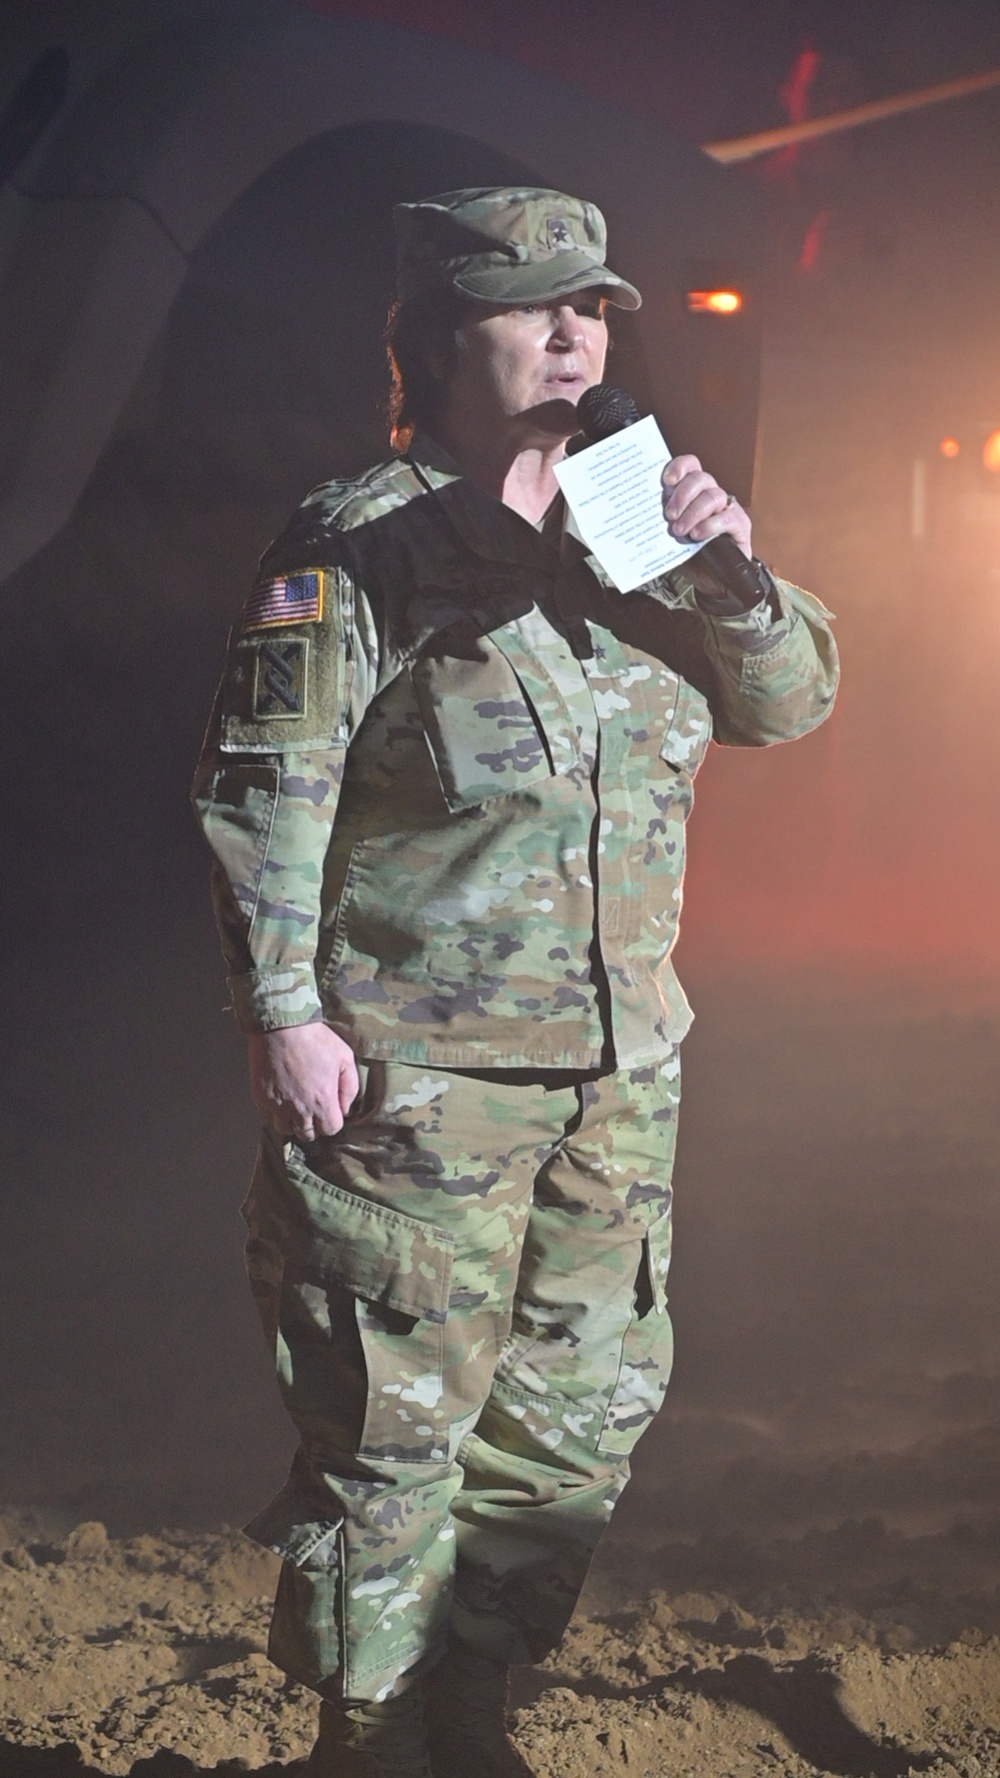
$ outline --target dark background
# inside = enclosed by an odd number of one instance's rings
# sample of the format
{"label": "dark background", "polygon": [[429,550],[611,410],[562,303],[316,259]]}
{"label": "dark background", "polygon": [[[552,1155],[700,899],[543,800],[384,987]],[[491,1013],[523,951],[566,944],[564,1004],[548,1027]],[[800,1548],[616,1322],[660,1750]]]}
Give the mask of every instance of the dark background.
{"label": "dark background", "polygon": [[[1000,1322],[996,1301],[1000,961],[996,687],[1000,673],[1000,497],[975,466],[976,441],[1000,419],[998,97],[989,94],[749,165],[734,175],[761,216],[762,424],[755,506],[758,548],[838,610],[846,686],[833,722],[793,749],[710,757],[699,784],[680,968],[700,1016],[687,1048],[673,1302],[681,1354],[667,1412],[641,1450],[621,1519],[695,1537],[710,1528],[808,1525],[877,1513],[912,1526],[993,1512],[1000,1440]],[[68,524],[0,589],[5,726],[3,916],[7,999],[0,1297],[3,1328],[1,1495],[128,1527],[241,1519],[279,1482],[290,1447],[241,1275],[238,1209],[255,1137],[206,899],[206,859],[185,800],[230,621],[263,547],[308,485],[382,453],[380,329],[392,273],[385,198],[523,175],[523,169],[448,134],[444,91],[441,132],[378,128],[317,138],[261,177],[197,248],[169,319]],[[951,2],[822,6],[652,5],[451,5],[372,5],[354,10],[506,57],[632,107],[695,143],[786,122],[796,80],[811,113],[1000,64],[1000,23],[993,7]],[[33,59],[38,10],[11,8],[2,27],[13,82]],[[930,465],[931,536],[913,541],[910,502],[914,458]],[[642,377],[626,326],[615,352],[621,382]],[[954,467],[935,457],[945,431],[964,443]]]}

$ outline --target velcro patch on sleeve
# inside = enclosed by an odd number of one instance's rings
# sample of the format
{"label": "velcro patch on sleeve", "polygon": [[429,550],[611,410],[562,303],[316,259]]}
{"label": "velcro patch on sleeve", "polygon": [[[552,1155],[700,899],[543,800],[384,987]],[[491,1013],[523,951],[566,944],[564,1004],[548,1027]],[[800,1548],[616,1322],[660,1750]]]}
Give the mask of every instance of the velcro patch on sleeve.
{"label": "velcro patch on sleeve", "polygon": [[299,623],[313,623],[322,621],[324,601],[324,570],[310,569],[296,573],[258,582],[247,597],[243,612],[242,629],[244,634]]}
{"label": "velcro patch on sleeve", "polygon": [[307,668],[309,644],[306,638],[277,638],[258,644],[255,664],[253,694],[253,715],[259,720],[304,718],[307,710]]}

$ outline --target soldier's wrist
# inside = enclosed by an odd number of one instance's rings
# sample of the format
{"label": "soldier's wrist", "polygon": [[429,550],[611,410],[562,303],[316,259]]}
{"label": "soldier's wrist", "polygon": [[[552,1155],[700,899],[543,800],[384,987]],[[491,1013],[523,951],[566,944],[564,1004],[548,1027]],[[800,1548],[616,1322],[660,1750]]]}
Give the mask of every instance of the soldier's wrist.
{"label": "soldier's wrist", "polygon": [[247,1035],[263,1033],[309,1023],[322,1022],[323,1014],[316,987],[315,973],[310,963],[286,966],[274,966],[232,975],[228,979],[233,1009],[239,1027]]}

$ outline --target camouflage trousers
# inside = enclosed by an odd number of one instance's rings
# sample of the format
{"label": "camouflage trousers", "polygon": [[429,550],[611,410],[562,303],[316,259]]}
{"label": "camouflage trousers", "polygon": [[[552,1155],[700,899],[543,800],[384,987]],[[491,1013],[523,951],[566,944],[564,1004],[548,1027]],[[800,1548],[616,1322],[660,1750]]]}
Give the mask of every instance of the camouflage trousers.
{"label": "camouflage trousers", "polygon": [[449,1632],[478,1651],[512,1663],[537,1661],[558,1642],[580,1592],[594,1549],[628,1476],[628,1455],[663,1399],[673,1351],[665,1291],[670,1239],[670,1185],[681,1080],[675,1049],[661,1064],[605,1076],[470,1074],[390,1063],[361,1063],[362,1092],[340,1134],[302,1148],[265,1133],[247,1204],[249,1271],[285,1401],[301,1439],[288,1484],[247,1531],[284,1557],[271,1632],[270,1657],[288,1674],[327,1697],[385,1698],[435,1662]]}

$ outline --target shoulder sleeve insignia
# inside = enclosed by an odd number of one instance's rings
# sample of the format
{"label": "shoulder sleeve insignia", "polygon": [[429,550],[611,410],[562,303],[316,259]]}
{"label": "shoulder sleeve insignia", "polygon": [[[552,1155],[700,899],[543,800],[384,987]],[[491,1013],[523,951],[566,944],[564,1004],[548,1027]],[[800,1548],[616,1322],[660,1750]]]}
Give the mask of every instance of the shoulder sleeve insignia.
{"label": "shoulder sleeve insignia", "polygon": [[256,657],[253,691],[253,714],[256,719],[302,718],[307,714],[307,667],[309,644],[305,638],[283,638],[259,643]]}
{"label": "shoulder sleeve insignia", "polygon": [[243,633],[303,623],[320,622],[323,616],[325,575],[323,570],[315,569],[258,582],[251,590],[244,607],[242,625]]}

